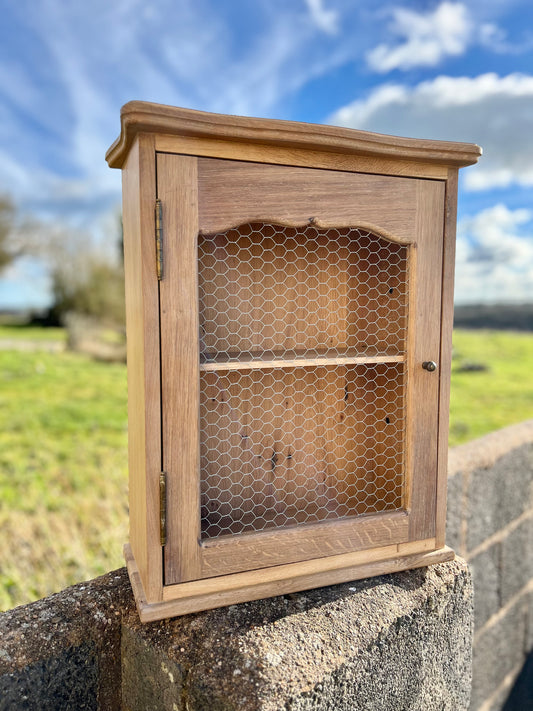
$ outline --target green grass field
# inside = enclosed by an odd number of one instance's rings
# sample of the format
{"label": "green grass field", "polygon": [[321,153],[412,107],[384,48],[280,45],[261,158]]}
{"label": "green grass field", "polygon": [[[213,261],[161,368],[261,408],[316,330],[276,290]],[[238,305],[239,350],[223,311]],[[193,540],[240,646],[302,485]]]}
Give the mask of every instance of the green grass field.
{"label": "green grass field", "polygon": [[[43,596],[122,565],[122,544],[127,538],[127,456],[126,372],[124,365],[97,363],[77,354],[0,350],[0,532],[3,544],[0,556],[0,608],[5,609]],[[529,367],[533,360],[533,334],[472,331],[456,331],[454,337],[450,444],[458,444],[498,428],[533,417],[533,381]],[[18,328],[14,331],[23,340],[51,340],[53,332]],[[14,339],[13,327],[0,327],[0,339]],[[52,337],[63,339],[64,335],[59,332]],[[471,370],[477,364],[486,370]]]}
{"label": "green grass field", "polygon": [[[469,331],[455,330],[453,336],[453,351],[450,416],[450,446],[454,446],[514,423],[533,418],[533,378],[531,372],[533,361],[533,334],[502,331]],[[484,366],[486,370],[470,370],[469,366]]]}
{"label": "green grass field", "polygon": [[44,596],[75,582],[93,577],[122,565],[121,544],[127,538],[127,449],[126,374],[124,364],[100,364],[70,353],[0,351],[0,531],[3,546],[0,556],[0,610]]}
{"label": "green grass field", "polygon": [[5,325],[0,325],[0,340],[26,340],[38,342],[46,341],[49,342],[66,342],[66,331],[62,328],[51,328],[36,326],[30,326],[14,324],[7,324]]}

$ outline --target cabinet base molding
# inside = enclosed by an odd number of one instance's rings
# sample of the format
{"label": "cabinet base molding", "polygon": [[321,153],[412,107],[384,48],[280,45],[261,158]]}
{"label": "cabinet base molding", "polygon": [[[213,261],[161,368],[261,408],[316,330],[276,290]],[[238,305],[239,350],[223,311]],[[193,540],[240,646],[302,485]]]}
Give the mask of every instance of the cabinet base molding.
{"label": "cabinet base molding", "polygon": [[321,587],[430,565],[453,560],[455,556],[454,551],[446,546],[436,550],[427,550],[436,543],[433,539],[411,543],[387,546],[369,551],[363,551],[239,573],[162,587],[162,601],[147,602],[141,578],[130,545],[124,545],[124,554],[137,608],[141,621],[145,623],[219,607]]}

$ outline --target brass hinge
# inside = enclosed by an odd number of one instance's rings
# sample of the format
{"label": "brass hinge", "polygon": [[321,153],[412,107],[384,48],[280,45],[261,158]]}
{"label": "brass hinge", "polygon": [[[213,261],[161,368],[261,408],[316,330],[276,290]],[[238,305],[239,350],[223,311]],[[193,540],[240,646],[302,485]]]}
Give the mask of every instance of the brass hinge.
{"label": "brass hinge", "polygon": [[160,282],[163,278],[164,269],[163,268],[164,264],[163,243],[162,209],[162,204],[160,199],[156,199],[155,204],[155,225],[156,235],[155,233],[156,241],[156,267],[157,277]]}
{"label": "brass hinge", "polygon": [[167,525],[166,516],[167,512],[166,499],[166,473],[161,471],[159,478],[160,511],[159,513],[160,523],[160,542],[163,547],[166,543],[167,533]]}

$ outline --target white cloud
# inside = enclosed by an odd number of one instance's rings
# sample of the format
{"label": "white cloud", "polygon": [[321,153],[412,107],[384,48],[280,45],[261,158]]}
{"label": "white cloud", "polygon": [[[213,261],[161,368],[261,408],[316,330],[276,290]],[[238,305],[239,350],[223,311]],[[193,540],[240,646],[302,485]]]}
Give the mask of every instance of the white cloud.
{"label": "white cloud", "polygon": [[465,50],[472,36],[473,24],[468,10],[464,4],[444,1],[432,11],[424,13],[402,7],[392,9],[393,21],[391,27],[392,33],[400,38],[400,42],[393,45],[382,43],[366,54],[366,59],[371,69],[383,73],[396,69],[404,70],[419,66],[436,66],[444,57],[461,55]]}
{"label": "white cloud", "polygon": [[329,120],[333,123],[377,132],[427,138],[479,143],[485,152],[478,165],[465,171],[465,187],[476,190],[514,185],[533,186],[533,144],[531,137],[533,110],[533,75],[512,74],[503,77],[490,73],[473,78],[441,76],[412,87],[402,84],[389,84],[380,86],[369,94],[366,99],[355,102],[338,110]]}
{"label": "white cloud", "polygon": [[461,303],[471,303],[513,301],[531,301],[533,286],[533,211],[525,209],[509,210],[504,204],[498,204],[493,207],[484,210],[472,217],[465,218],[458,223],[458,234],[456,268],[456,302]]}
{"label": "white cloud", "polygon": [[323,4],[323,0],[305,0],[309,10],[312,20],[318,28],[328,34],[335,35],[338,31],[339,13],[333,10],[327,10]]}

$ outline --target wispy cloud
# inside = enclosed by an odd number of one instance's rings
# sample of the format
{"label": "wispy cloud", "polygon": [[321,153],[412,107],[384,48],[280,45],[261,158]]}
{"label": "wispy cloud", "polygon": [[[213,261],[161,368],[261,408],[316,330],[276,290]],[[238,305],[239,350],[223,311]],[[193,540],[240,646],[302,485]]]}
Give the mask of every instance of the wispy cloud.
{"label": "wispy cloud", "polygon": [[308,7],[312,20],[317,26],[320,29],[328,34],[337,34],[339,27],[339,14],[337,11],[330,9],[326,9],[324,6],[323,0],[305,0],[306,4]]}
{"label": "wispy cloud", "polygon": [[533,145],[531,141],[531,118],[533,111],[533,76],[513,74],[503,77],[491,73],[472,78],[441,76],[411,87],[404,84],[391,84],[378,87],[365,98],[340,109],[330,118],[333,123],[380,132],[419,137],[480,143],[484,150],[484,155],[478,165],[465,171],[465,186],[472,190],[481,190],[512,185],[533,186]]}
{"label": "wispy cloud", "polygon": [[504,55],[521,55],[533,50],[533,34],[530,28],[527,24],[521,33],[516,37],[510,38],[507,31],[494,22],[488,22],[480,25],[478,33],[478,41],[480,45],[494,53]]}
{"label": "wispy cloud", "polygon": [[[133,98],[218,112],[251,115],[280,115],[283,98],[297,91],[309,81],[346,61],[353,51],[347,37],[333,45],[328,35],[336,31],[338,14],[318,0],[308,0],[306,13],[300,0],[288,3],[260,0],[251,6],[243,0],[218,5],[206,0],[162,0],[153,6],[136,0],[96,1],[66,4],[60,0],[42,0],[38,5],[22,0],[11,9],[11,22],[18,25],[18,43],[31,45],[35,61],[25,62],[23,53],[4,47],[5,56],[13,56],[0,67],[0,136],[5,160],[0,165],[0,186],[11,188],[15,195],[38,211],[55,210],[56,214],[79,219],[84,195],[86,200],[85,221],[89,220],[97,204],[107,210],[111,199],[119,200],[120,176],[106,167],[103,158],[106,149],[117,134],[119,106]],[[253,14],[254,23],[245,30],[239,24],[244,13]]]}
{"label": "wispy cloud", "polygon": [[464,4],[444,1],[432,11],[420,12],[403,7],[392,8],[393,20],[389,30],[400,40],[394,44],[383,43],[368,52],[366,58],[371,69],[383,73],[396,69],[405,70],[420,66],[436,66],[444,57],[460,55],[465,51],[472,36],[473,24],[469,11]]}

